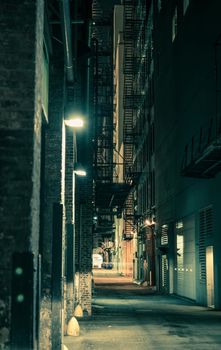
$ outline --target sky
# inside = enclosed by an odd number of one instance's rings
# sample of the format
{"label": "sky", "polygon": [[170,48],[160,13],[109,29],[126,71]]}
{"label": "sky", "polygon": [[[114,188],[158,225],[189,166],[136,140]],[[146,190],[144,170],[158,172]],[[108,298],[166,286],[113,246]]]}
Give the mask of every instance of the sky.
{"label": "sky", "polygon": [[114,5],[116,4],[120,4],[121,2],[121,0],[99,0],[97,1],[101,4],[100,5],[105,12],[105,14],[107,14],[111,12]]}

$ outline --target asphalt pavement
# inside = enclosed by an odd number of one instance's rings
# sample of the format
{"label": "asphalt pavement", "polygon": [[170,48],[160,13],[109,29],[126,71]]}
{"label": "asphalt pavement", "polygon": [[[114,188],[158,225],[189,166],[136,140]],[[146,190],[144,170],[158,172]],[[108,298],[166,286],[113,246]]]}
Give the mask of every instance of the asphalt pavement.
{"label": "asphalt pavement", "polygon": [[91,318],[83,320],[78,320],[80,325],[80,335],[76,337],[64,336],[64,343],[68,350],[161,350],[168,349],[203,350],[221,350],[221,311],[217,311],[196,305],[196,303],[173,296],[161,295],[157,293],[152,289],[132,282],[131,279],[117,275],[113,272],[102,272],[94,273],[95,285],[95,292],[93,302],[93,314]]}

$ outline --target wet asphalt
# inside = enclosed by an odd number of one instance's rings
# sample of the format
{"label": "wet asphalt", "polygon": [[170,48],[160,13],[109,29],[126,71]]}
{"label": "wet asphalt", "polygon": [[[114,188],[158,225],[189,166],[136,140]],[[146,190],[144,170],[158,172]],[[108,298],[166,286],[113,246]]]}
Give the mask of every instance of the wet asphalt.
{"label": "wet asphalt", "polygon": [[69,350],[87,350],[91,349],[102,350],[162,350],[167,349],[208,350],[217,349],[221,350],[221,311],[217,311],[196,305],[195,303],[177,297],[158,294],[152,289],[138,285],[132,282],[127,278],[119,276],[113,273],[110,274],[99,272],[94,274],[95,284],[95,290],[93,302],[93,314],[91,318],[83,320],[78,320],[80,325],[80,335],[76,337],[64,336],[64,343]]}

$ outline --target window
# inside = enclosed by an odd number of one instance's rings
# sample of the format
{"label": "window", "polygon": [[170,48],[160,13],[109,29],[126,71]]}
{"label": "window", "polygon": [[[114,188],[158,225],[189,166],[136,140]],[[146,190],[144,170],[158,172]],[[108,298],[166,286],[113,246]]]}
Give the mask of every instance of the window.
{"label": "window", "polygon": [[174,13],[172,21],[172,40],[173,42],[177,34],[177,6],[174,11]]}

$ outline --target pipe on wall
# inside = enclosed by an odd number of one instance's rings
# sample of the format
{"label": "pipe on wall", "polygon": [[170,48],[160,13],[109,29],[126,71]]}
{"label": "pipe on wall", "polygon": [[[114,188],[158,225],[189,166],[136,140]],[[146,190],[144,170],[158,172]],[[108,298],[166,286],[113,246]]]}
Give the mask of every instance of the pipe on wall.
{"label": "pipe on wall", "polygon": [[62,31],[64,46],[65,66],[67,81],[69,82],[73,82],[74,80],[73,58],[72,47],[72,36],[70,10],[70,5],[69,0],[60,0],[59,2],[61,19],[61,23]]}

